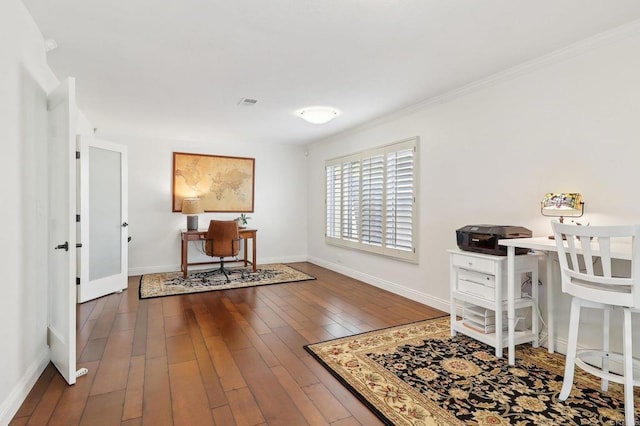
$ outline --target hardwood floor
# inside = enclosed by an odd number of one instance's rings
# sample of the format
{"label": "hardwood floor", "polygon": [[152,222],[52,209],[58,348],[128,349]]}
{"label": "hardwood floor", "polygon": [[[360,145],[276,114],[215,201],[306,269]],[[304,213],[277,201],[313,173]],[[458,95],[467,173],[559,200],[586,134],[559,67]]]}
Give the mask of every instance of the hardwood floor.
{"label": "hardwood floor", "polygon": [[143,300],[138,299],[139,277],[130,277],[128,290],[120,294],[110,295],[78,306],[77,335],[78,368],[88,367],[88,375],[79,378],[74,386],[67,386],[51,364],[47,367],[12,421],[11,425],[39,424],[60,425],[306,425],[373,425],[382,424],[371,412],[303,349],[302,345],[438,316],[445,313],[309,263],[296,263],[291,266],[315,276],[317,280]]}

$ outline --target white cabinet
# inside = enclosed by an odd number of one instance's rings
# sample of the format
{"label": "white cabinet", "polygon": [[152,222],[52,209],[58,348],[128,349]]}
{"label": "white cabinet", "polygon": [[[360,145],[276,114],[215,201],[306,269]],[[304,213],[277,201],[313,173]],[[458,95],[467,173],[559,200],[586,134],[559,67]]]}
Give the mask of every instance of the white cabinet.
{"label": "white cabinet", "polygon": [[[495,347],[496,357],[503,357],[503,348],[508,347],[507,316],[508,309],[507,290],[507,257],[449,249],[451,270],[451,333],[453,337],[459,332]],[[514,306],[517,318],[515,322],[514,345],[531,342],[538,347],[539,321],[537,314],[538,294],[538,257],[534,253],[515,256],[515,273],[517,286],[514,290]],[[531,274],[531,294],[525,294],[521,290],[524,274]],[[529,326],[525,320],[526,313],[530,313],[531,320]],[[462,316],[458,318],[459,307]]]}

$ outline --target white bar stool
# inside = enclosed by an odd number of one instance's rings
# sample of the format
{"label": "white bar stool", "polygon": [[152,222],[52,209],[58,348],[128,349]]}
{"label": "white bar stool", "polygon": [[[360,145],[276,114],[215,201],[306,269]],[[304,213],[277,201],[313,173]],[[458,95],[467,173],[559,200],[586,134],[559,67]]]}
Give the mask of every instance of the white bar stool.
{"label": "white bar stool", "polygon": [[[627,425],[634,425],[634,403],[633,386],[640,386],[640,380],[633,380],[634,365],[640,371],[640,361],[632,356],[632,313],[640,313],[640,225],[616,226],[581,226],[552,222],[560,266],[562,287],[562,291],[573,296],[571,305],[567,352],[563,385],[558,399],[562,401],[567,399],[573,386],[574,370],[576,366],[602,379],[601,389],[607,391],[609,381],[624,384],[625,421]],[[601,309],[603,313],[603,348],[577,350],[578,331],[580,323],[580,312],[582,307]],[[612,242],[622,239],[630,240],[632,245],[631,278],[612,277]],[[610,312],[613,308],[621,308],[623,312],[623,344],[622,353],[610,352],[609,340]],[[623,365],[621,375],[608,370],[610,361],[619,362]],[[594,357],[602,359],[600,368],[584,361]],[[603,272],[594,271],[594,259],[600,257]],[[584,270],[580,269],[579,256],[583,256]]]}

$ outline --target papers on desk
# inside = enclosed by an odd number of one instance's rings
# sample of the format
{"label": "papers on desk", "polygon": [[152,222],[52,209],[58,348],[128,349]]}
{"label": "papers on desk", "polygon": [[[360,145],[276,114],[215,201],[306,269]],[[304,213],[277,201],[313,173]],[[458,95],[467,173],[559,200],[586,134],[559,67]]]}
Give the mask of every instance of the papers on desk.
{"label": "papers on desk", "polygon": [[[495,332],[495,315],[493,310],[487,309],[477,306],[469,304],[463,308],[463,324],[467,327],[481,333],[487,334]],[[502,326],[503,330],[507,330],[507,316],[505,311],[502,318]]]}
{"label": "papers on desk", "polygon": [[[463,307],[463,322],[464,326],[480,333],[487,334],[494,333],[496,329],[495,326],[495,315],[493,310],[483,308],[472,304],[468,304]],[[502,328],[504,332],[508,329],[508,323],[507,312],[504,310],[502,317]],[[518,324],[526,318],[522,317],[516,317],[516,329],[518,329]]]}

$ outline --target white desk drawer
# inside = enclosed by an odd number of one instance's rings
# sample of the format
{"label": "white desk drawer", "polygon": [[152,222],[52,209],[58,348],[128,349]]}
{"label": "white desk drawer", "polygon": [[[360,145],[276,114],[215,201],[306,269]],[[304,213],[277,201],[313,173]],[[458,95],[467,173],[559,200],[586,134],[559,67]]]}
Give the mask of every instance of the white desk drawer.
{"label": "white desk drawer", "polygon": [[[496,290],[495,288],[496,276],[462,269],[458,269],[457,280],[457,290],[460,291],[482,297],[488,300],[496,300]],[[503,275],[501,300],[504,301],[507,299],[507,283],[506,276]],[[518,285],[514,290],[514,297],[518,300],[521,296],[521,289]]]}
{"label": "white desk drawer", "polygon": [[483,272],[489,274],[495,274],[496,262],[493,260],[480,258],[462,254],[452,254],[452,260],[453,266],[469,270]]}
{"label": "white desk drawer", "polygon": [[472,282],[481,285],[489,287],[492,289],[495,288],[495,282],[496,278],[495,275],[463,269],[458,269],[458,279]]}
{"label": "white desk drawer", "polygon": [[[473,281],[468,281],[463,279],[459,279],[457,285],[458,291],[469,294],[489,300],[495,300],[495,289],[492,287],[486,286]],[[507,297],[502,297],[504,301]]]}

